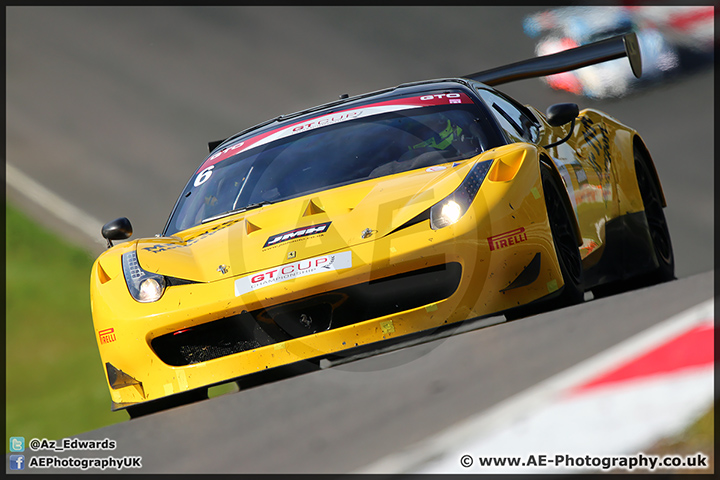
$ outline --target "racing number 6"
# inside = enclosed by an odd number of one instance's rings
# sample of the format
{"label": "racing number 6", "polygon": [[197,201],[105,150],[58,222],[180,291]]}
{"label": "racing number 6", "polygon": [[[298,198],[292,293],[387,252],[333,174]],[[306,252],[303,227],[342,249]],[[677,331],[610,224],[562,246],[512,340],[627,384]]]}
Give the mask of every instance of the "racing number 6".
{"label": "racing number 6", "polygon": [[212,165],[201,171],[197,177],[194,182],[194,187],[198,187],[204,183],[211,177],[213,168],[214,168],[214,165]]}

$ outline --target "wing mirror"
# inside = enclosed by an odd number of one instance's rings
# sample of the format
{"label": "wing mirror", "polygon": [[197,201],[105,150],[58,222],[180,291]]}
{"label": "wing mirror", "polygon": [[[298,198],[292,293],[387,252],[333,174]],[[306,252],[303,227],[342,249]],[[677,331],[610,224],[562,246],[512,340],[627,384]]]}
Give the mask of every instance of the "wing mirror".
{"label": "wing mirror", "polygon": [[549,106],[546,111],[546,117],[548,124],[554,127],[559,127],[572,121],[567,135],[563,139],[545,146],[546,149],[554,147],[565,142],[569,139],[573,132],[575,119],[579,114],[579,108],[577,104],[573,103],[560,103]]}
{"label": "wing mirror", "polygon": [[547,122],[552,126],[556,127],[564,125],[575,119],[579,114],[579,108],[577,104],[573,103],[560,103],[558,104],[554,104],[547,108],[546,113]]}
{"label": "wing mirror", "polygon": [[123,240],[129,238],[133,232],[132,226],[129,220],[125,217],[121,217],[105,224],[102,228],[102,236],[108,241],[108,248],[113,247],[112,240]]}

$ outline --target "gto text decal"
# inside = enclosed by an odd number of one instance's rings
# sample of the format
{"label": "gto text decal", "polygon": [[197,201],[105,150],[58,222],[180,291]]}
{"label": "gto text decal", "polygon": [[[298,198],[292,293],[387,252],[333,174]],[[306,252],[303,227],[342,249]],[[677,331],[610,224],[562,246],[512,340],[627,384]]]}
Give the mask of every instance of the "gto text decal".
{"label": "gto text decal", "polygon": [[507,247],[527,240],[527,235],[524,228],[520,226],[520,228],[487,238],[489,245],[491,251]]}

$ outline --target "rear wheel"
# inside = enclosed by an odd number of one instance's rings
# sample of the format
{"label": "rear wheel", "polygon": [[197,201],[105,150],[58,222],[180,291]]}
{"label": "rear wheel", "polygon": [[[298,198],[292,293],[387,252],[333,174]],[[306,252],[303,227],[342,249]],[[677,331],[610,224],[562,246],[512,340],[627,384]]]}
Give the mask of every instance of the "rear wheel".
{"label": "rear wheel", "polygon": [[595,287],[593,293],[595,298],[601,298],[627,291],[660,283],[674,279],[674,256],[669,231],[663,210],[662,199],[659,188],[651,172],[650,161],[642,151],[635,146],[634,151],[634,162],[638,186],[643,203],[654,255],[659,265],[653,270],[631,278]]}
{"label": "rear wheel", "polygon": [[653,271],[638,278],[642,286],[650,285],[667,281],[674,279],[674,255],[669,231],[663,210],[661,193],[658,186],[654,180],[650,170],[649,161],[639,149],[635,147],[634,156],[636,175],[643,203],[654,252],[658,262],[658,267]]}

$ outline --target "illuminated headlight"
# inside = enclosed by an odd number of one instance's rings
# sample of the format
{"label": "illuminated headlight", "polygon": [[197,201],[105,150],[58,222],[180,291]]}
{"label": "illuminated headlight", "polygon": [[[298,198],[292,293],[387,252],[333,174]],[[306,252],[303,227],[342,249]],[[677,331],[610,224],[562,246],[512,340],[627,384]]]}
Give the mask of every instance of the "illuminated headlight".
{"label": "illuminated headlight", "polygon": [[453,200],[448,200],[440,204],[439,212],[434,215],[431,214],[431,226],[436,229],[445,227],[455,223],[459,220],[464,212],[461,206]]}
{"label": "illuminated headlight", "polygon": [[166,284],[164,276],[143,270],[139,265],[135,251],[123,254],[122,259],[123,271],[128,288],[133,298],[139,302],[146,303],[154,302],[162,297]]}
{"label": "illuminated headlight", "polygon": [[434,205],[430,210],[430,224],[432,229],[435,230],[454,224],[466,213],[475,197],[492,164],[493,160],[488,160],[475,164],[466,177],[456,190],[441,201]]}

